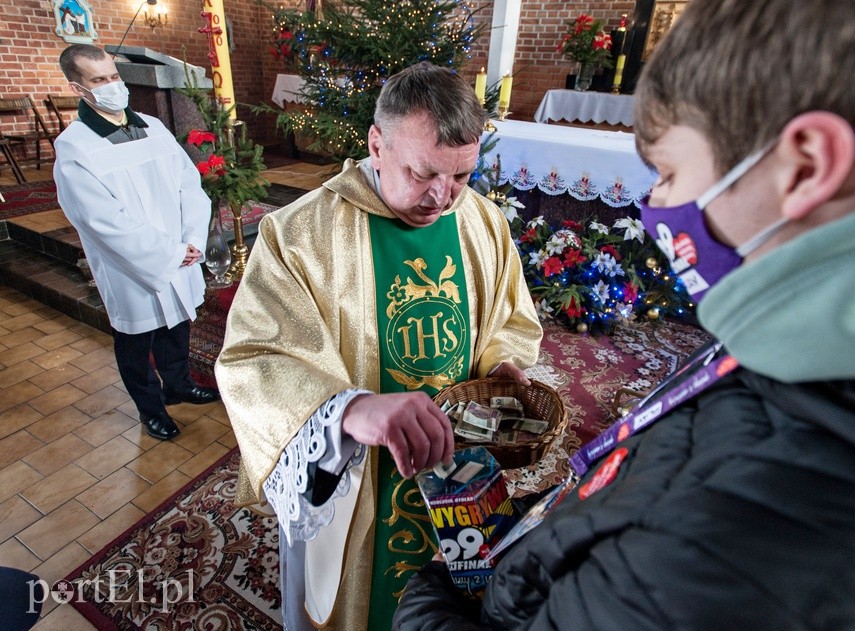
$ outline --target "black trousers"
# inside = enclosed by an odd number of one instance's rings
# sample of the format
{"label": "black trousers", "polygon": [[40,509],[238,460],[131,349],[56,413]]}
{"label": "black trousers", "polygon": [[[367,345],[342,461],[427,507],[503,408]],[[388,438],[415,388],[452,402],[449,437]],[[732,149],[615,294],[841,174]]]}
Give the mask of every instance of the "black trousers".
{"label": "black trousers", "polygon": [[[152,331],[136,334],[129,334],[113,331],[115,354],[120,375],[129,394],[135,403],[142,417],[150,418],[166,413],[164,393],[177,393],[186,392],[194,387],[189,371],[189,341],[190,325],[189,320],[170,328],[162,327]],[[149,360],[151,355],[154,359],[154,368]]]}

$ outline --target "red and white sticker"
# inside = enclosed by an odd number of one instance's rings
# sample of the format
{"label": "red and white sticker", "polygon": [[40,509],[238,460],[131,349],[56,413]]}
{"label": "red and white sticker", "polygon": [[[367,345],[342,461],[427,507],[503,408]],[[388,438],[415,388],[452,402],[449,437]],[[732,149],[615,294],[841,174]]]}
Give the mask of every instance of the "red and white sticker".
{"label": "red and white sticker", "polygon": [[674,239],[673,243],[675,251],[678,257],[685,259],[690,265],[694,265],[698,262],[697,249],[694,240],[686,232],[680,232]]}
{"label": "red and white sticker", "polygon": [[579,487],[579,499],[583,500],[610,484],[615,478],[621,464],[628,454],[628,448],[619,448],[609,455],[590,481]]}

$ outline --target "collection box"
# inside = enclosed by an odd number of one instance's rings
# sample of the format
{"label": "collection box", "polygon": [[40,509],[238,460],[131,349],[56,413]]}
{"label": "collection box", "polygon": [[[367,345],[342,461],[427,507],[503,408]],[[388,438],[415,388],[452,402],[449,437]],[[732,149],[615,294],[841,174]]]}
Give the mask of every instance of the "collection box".
{"label": "collection box", "polygon": [[454,465],[441,476],[436,471],[424,471],[417,475],[416,479],[425,502],[442,551],[455,584],[461,589],[475,595],[482,593],[492,574],[493,564],[485,559],[494,545],[509,531],[516,521],[511,505],[501,468],[498,463],[484,447],[472,447],[454,451]]}

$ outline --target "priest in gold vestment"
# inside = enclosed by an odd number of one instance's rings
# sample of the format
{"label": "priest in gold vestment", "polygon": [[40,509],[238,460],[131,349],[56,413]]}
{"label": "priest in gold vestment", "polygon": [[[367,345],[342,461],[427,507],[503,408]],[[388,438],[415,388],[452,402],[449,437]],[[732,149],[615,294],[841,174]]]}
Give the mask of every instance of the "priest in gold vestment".
{"label": "priest in gold vestment", "polygon": [[453,438],[449,421],[430,399],[443,387],[465,379],[496,375],[528,382],[523,369],[535,363],[542,333],[506,219],[495,205],[465,185],[476,167],[485,115],[469,84],[453,72],[423,62],[388,79],[380,95],[369,135],[369,159],[346,162],[342,173],[296,202],[265,217],[229,316],[224,344],[215,374],[243,456],[239,495],[250,501],[269,501],[279,520],[284,620],[287,629],[386,630],[408,577],[436,552],[431,525],[412,475],[452,456]]}

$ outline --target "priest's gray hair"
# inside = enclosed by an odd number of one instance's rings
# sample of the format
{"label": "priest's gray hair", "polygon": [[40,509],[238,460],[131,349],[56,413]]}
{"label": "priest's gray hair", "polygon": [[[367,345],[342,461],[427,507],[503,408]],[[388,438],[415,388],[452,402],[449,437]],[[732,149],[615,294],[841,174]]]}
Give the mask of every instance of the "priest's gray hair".
{"label": "priest's gray hair", "polygon": [[393,130],[397,121],[407,116],[424,112],[435,122],[438,136],[438,145],[455,147],[472,144],[479,141],[486,119],[486,112],[479,102],[472,87],[459,75],[449,69],[433,65],[428,62],[421,62],[390,77],[383,86],[375,107],[374,124],[382,131]]}

